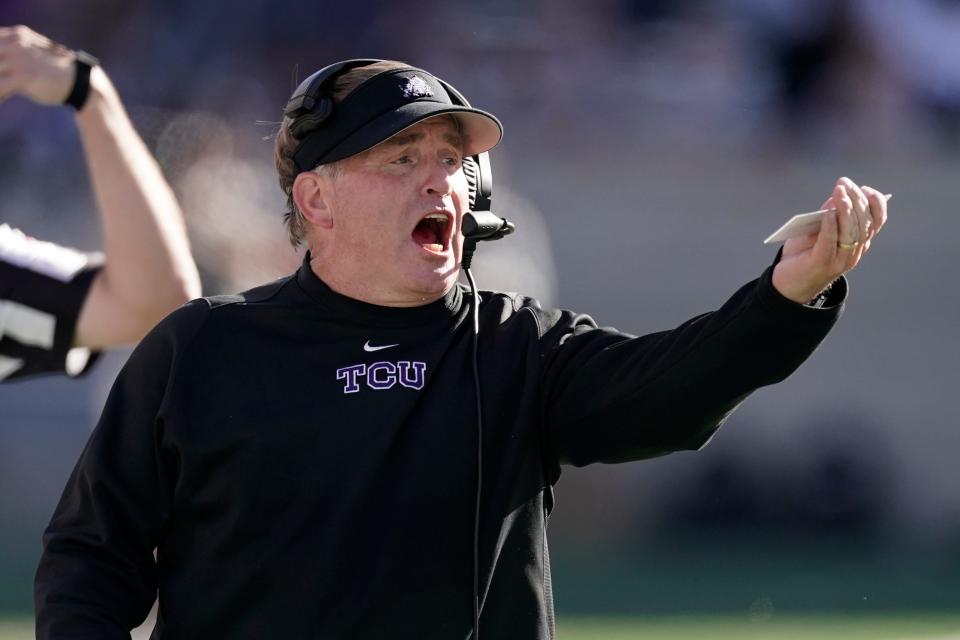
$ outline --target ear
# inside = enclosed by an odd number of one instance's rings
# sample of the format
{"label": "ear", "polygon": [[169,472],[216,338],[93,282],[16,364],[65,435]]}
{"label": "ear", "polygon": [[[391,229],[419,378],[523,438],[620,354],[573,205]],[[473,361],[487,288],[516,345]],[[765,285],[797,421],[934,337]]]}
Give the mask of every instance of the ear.
{"label": "ear", "polygon": [[332,210],[330,206],[332,191],[332,186],[329,177],[306,171],[296,176],[292,189],[292,194],[297,207],[309,223],[320,228],[328,229],[333,227],[333,221]]}

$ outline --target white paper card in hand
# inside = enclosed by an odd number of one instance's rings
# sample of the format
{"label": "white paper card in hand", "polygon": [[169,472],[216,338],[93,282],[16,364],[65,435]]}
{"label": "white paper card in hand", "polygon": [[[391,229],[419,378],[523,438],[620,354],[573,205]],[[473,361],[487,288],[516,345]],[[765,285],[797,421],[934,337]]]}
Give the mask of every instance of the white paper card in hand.
{"label": "white paper card in hand", "polygon": [[784,224],[771,235],[764,240],[764,244],[768,244],[786,241],[791,238],[815,233],[819,230],[823,214],[830,211],[834,211],[834,209],[823,209],[816,211],[794,215]]}
{"label": "white paper card in hand", "polygon": [[[764,244],[783,242],[791,238],[807,235],[815,233],[819,230],[822,216],[826,213],[831,212],[836,212],[836,208],[829,208],[795,215],[766,239],[764,240]],[[884,197],[887,201],[891,198],[892,194],[885,194]]]}

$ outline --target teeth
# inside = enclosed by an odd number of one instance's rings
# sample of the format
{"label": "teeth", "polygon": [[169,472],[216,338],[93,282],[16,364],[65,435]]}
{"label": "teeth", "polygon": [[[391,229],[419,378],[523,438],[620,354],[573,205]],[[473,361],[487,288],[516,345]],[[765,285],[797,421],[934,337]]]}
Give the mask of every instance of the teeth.
{"label": "teeth", "polygon": [[433,219],[437,220],[446,221],[448,217],[444,214],[438,213],[434,213],[426,216],[425,219]]}

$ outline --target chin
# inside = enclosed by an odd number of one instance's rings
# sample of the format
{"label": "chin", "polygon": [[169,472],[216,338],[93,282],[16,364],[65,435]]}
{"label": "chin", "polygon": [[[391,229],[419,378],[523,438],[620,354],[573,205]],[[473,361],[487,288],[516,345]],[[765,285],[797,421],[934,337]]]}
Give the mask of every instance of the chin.
{"label": "chin", "polygon": [[419,295],[425,298],[431,298],[435,299],[441,297],[456,284],[459,269],[453,268],[445,269],[441,272],[435,271],[428,274],[421,274],[419,277],[411,278],[411,289]]}

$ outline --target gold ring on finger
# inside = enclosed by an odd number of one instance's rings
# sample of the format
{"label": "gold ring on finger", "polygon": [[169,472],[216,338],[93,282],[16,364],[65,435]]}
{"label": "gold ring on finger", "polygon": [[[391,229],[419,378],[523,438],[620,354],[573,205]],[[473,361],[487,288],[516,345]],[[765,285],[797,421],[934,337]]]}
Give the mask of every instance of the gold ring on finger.
{"label": "gold ring on finger", "polygon": [[837,247],[844,250],[853,250],[860,243],[856,241],[850,243],[838,242],[837,243]]}

